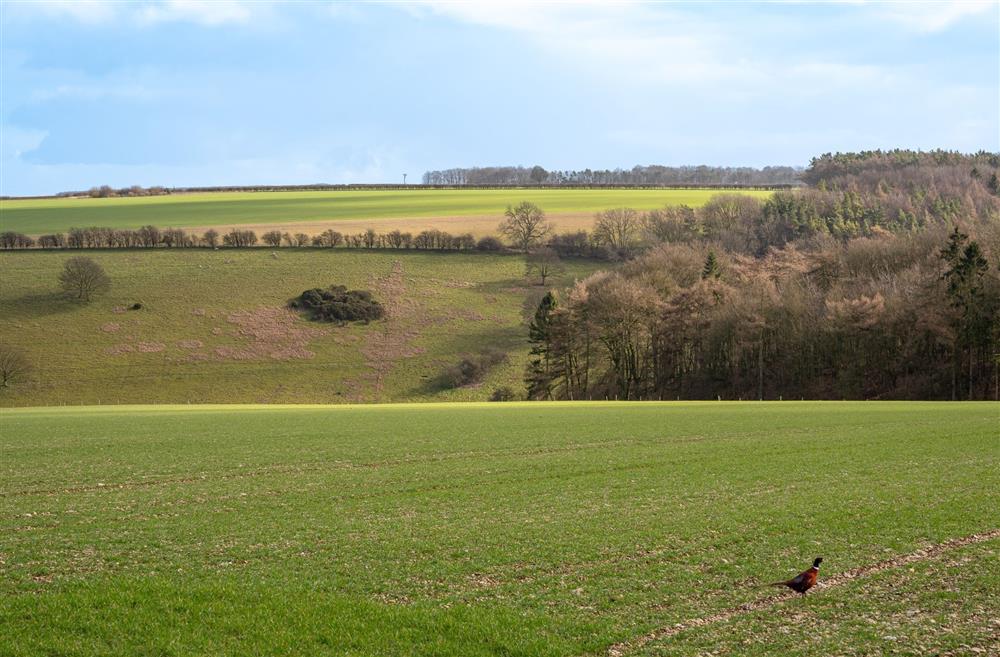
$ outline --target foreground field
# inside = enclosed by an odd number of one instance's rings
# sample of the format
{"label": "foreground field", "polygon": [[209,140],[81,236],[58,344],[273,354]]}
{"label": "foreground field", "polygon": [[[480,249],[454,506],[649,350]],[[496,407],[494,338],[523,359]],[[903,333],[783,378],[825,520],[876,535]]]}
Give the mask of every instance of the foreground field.
{"label": "foreground field", "polygon": [[[211,654],[368,655],[666,655],[995,654],[1000,604],[1000,456],[997,404],[930,403],[620,403],[445,405],[354,407],[162,407],[5,410],[0,418],[0,596],[0,655],[207,655]],[[753,586],[796,572],[818,554],[826,557],[822,577],[836,584],[798,599]],[[975,535],[963,545],[944,542]]]}
{"label": "foreground field", "polygon": [[[605,208],[627,206],[642,210],[680,204],[699,206],[718,191],[705,189],[679,190],[541,190],[513,189],[509,190],[454,190],[214,193],[107,199],[74,198],[19,200],[0,200],[0,229],[35,234],[65,231],[72,227],[103,226],[134,229],[150,223],[162,227],[204,228],[249,225],[259,230],[270,227],[316,233],[330,227],[345,232],[359,232],[370,226],[384,232],[397,228],[415,231],[430,228],[481,234],[494,233],[506,206],[525,200],[534,201],[555,218],[561,231],[591,226],[593,214]],[[764,198],[768,191],[747,191]]]}
{"label": "foreground field", "polygon": [[[35,367],[29,381],[0,391],[0,405],[228,402],[298,402],[484,400],[502,384],[521,390],[528,345],[523,313],[545,289],[526,279],[523,257],[485,254],[282,250],[273,257],[270,250],[213,251],[107,251],[88,254],[105,268],[112,280],[111,294],[85,306],[59,297],[57,276],[68,254],[48,252],[0,253],[0,342],[22,348]],[[336,283],[370,290],[387,306],[388,318],[369,325],[337,326],[308,322],[286,309],[287,301],[304,290]],[[510,354],[478,387],[444,389],[438,378],[465,356],[478,354],[487,346]],[[598,268],[597,262],[568,262],[566,273],[552,283],[566,285]],[[140,301],[142,310],[125,310]]]}

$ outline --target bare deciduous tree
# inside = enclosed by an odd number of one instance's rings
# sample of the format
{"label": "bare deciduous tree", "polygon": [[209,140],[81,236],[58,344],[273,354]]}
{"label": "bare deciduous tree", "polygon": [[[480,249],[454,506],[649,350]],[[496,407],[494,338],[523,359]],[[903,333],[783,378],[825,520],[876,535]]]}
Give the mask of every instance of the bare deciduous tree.
{"label": "bare deciduous tree", "polygon": [[548,278],[564,273],[565,269],[557,253],[553,250],[549,248],[544,248],[531,252],[526,259],[526,275],[528,278],[537,277],[541,279],[540,285],[544,286]]}
{"label": "bare deciduous tree", "polygon": [[22,380],[30,373],[31,365],[29,361],[22,351],[12,346],[0,344],[0,387],[5,388],[18,381]]}
{"label": "bare deciduous tree", "polygon": [[631,208],[622,207],[609,209],[596,215],[593,237],[596,242],[609,247],[623,256],[630,255],[638,245],[638,241],[640,230],[640,220],[639,213]]}
{"label": "bare deciduous tree", "polygon": [[65,292],[76,299],[88,303],[94,296],[105,293],[110,289],[110,279],[100,265],[90,258],[81,256],[68,259],[59,277],[60,285]]}
{"label": "bare deciduous tree", "polygon": [[515,247],[526,253],[534,246],[540,243],[551,230],[551,225],[545,219],[544,211],[535,204],[526,201],[514,206],[508,206],[505,212],[505,218],[498,227],[499,232],[513,242]]}
{"label": "bare deciduous tree", "polygon": [[207,247],[211,248],[217,248],[219,243],[219,233],[213,229],[210,229],[203,234],[202,240]]}

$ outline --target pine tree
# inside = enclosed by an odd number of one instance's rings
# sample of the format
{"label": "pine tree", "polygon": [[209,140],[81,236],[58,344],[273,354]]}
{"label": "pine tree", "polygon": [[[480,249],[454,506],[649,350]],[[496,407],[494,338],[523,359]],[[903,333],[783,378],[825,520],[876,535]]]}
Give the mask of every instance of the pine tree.
{"label": "pine tree", "polygon": [[973,398],[973,369],[975,348],[988,341],[991,321],[984,299],[983,279],[990,268],[977,241],[966,243],[968,236],[955,227],[947,245],[940,253],[940,257],[950,266],[941,277],[946,281],[950,305],[957,311],[954,322],[956,339],[954,346],[955,358],[953,368],[953,399],[957,399],[957,376],[963,348],[968,356],[968,397]]}
{"label": "pine tree", "polygon": [[702,280],[717,279],[721,277],[721,269],[717,259],[713,251],[709,251],[708,255],[704,264],[701,276]]}
{"label": "pine tree", "polygon": [[528,399],[550,399],[553,380],[552,369],[549,356],[551,344],[551,330],[552,313],[557,307],[557,298],[553,292],[549,291],[541,300],[529,325],[529,341],[532,345],[530,351],[532,358],[528,366],[525,381],[528,391]]}
{"label": "pine tree", "polygon": [[992,193],[996,195],[1000,195],[1000,178],[999,180],[997,174],[995,171],[991,176],[989,181],[987,185],[989,189]]}

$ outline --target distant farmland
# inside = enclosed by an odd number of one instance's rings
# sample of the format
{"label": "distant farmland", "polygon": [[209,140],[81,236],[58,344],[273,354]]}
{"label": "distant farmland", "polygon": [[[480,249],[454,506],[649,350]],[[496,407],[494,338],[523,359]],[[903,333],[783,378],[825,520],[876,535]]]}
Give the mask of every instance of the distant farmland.
{"label": "distant farmland", "polygon": [[[4,410],[0,447],[0,650],[2,655],[276,655],[584,657],[683,655],[995,655],[1000,593],[1000,454],[997,449],[997,408],[986,403],[542,403],[387,405],[360,407],[125,407]],[[821,586],[804,597],[757,586],[792,574],[822,555]]]}
{"label": "distant farmland", "polygon": [[[259,230],[272,225],[313,234],[330,227],[343,231],[359,231],[365,228],[421,230],[427,228],[482,234],[493,232],[506,206],[528,199],[544,208],[563,231],[590,226],[593,214],[606,208],[626,206],[642,210],[677,204],[700,206],[719,190],[705,189],[665,190],[603,189],[494,189],[484,190],[343,191],[325,192],[224,192],[104,199],[79,198],[0,200],[0,230],[21,232],[34,235],[65,231],[72,227],[103,226],[134,229],[149,224],[161,227],[203,228],[245,225]],[[742,192],[761,197],[771,195],[770,191],[757,190]]]}

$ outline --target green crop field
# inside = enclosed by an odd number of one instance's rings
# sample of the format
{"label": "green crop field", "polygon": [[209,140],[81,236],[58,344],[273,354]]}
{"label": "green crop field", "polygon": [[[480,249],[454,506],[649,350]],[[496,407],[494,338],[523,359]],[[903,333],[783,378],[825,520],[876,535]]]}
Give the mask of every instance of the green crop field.
{"label": "green crop field", "polygon": [[[533,310],[544,289],[526,277],[523,257],[474,253],[366,252],[341,249],[162,250],[148,251],[103,251],[86,253],[105,268],[112,281],[111,293],[86,305],[67,301],[58,294],[58,273],[71,254],[51,252],[0,252],[0,342],[22,349],[35,368],[27,382],[0,390],[0,406],[69,404],[229,402],[333,402],[356,401],[485,400],[496,387],[506,385],[521,391],[528,348],[524,309]],[[305,289],[333,284],[369,289],[387,306],[387,319],[366,325],[337,326],[306,321],[287,309],[287,302]],[[479,386],[445,390],[439,376],[464,357],[476,355],[489,346],[510,354]],[[566,285],[603,265],[592,261],[569,261],[555,284]],[[125,310],[140,301],[142,310]]]}
{"label": "green crop field", "polygon": [[[1000,613],[1000,406],[986,403],[615,403],[586,402],[305,407],[124,407],[2,410],[0,432],[0,655],[569,655],[996,655]],[[803,597],[756,586],[794,574],[821,554],[825,559],[820,579],[832,583]]]}
{"label": "green crop field", "polygon": [[[580,214],[588,216],[605,208],[626,206],[638,209],[650,209],[670,204],[701,205],[717,191],[704,189],[678,190],[551,190],[512,189],[508,190],[452,190],[220,193],[204,193],[146,197],[97,199],[83,198],[0,200],[0,229],[35,234],[65,231],[72,227],[99,226],[134,229],[147,224],[163,227],[252,226],[321,224],[328,227],[347,221],[352,227],[358,219],[377,227],[377,220],[397,218],[490,217],[493,224],[497,223],[507,205],[526,200],[534,202],[551,214]],[[747,191],[762,198],[771,195],[768,191]]]}

